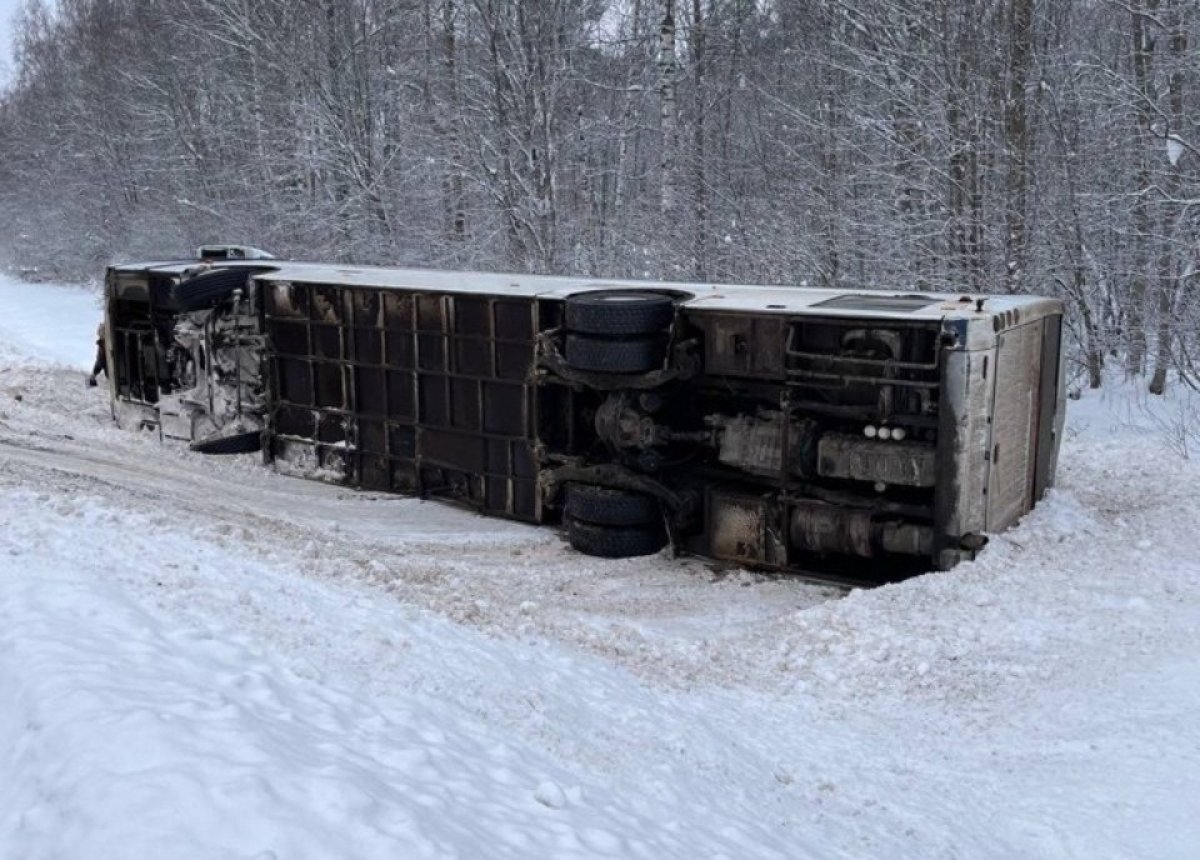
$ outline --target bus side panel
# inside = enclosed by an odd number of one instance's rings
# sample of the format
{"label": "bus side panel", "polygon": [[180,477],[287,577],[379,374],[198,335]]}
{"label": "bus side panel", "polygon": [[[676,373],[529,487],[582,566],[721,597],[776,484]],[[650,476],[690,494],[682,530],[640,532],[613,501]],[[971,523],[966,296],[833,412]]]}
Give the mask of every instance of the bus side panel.
{"label": "bus side panel", "polygon": [[281,470],[358,487],[460,501],[490,514],[534,522],[541,518],[533,453],[534,395],[532,376],[536,337],[535,303],[529,299],[285,282],[263,283],[271,384],[267,455]]}

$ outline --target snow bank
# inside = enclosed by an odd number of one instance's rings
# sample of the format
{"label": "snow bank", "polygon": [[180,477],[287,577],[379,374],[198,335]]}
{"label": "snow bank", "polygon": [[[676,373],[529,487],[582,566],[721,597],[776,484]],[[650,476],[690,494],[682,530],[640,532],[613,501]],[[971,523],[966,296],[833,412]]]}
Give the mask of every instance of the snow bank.
{"label": "snow bank", "polygon": [[25,283],[0,273],[0,357],[13,361],[18,354],[23,361],[34,361],[91,370],[95,355],[96,328],[103,316],[99,293],[88,287],[41,283]]}
{"label": "snow bank", "polygon": [[[405,683],[410,648],[438,660],[438,684],[479,684],[475,663],[504,678],[509,708],[523,695],[522,709],[536,713],[541,696],[521,679],[527,673],[569,683],[575,670],[587,687],[570,694],[580,730],[603,728],[587,715],[589,706],[618,690],[614,703],[625,707],[630,679],[601,665],[573,667],[569,658],[506,646],[394,606],[370,606],[368,630],[353,589],[287,583],[288,573],[247,561],[236,546],[225,550],[85,494],[72,499],[25,488],[7,491],[0,519],[7,569],[0,599],[0,677],[7,694],[1,709],[0,856],[135,857],[579,857],[744,856],[748,844],[765,856],[787,857],[788,847],[741,804],[725,809],[724,786],[696,777],[659,775],[654,793],[633,792],[535,748],[502,720],[487,721]],[[368,692],[304,660],[288,666],[242,628],[240,614],[265,614],[271,638],[353,636],[360,660],[378,659],[400,670],[389,687]],[[241,611],[212,612],[210,590],[218,581]]]}

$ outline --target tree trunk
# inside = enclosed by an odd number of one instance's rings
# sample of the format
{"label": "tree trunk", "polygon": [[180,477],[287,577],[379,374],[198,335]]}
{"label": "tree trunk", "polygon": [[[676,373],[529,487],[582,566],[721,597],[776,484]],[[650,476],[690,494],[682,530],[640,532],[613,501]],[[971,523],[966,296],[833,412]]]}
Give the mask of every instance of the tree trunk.
{"label": "tree trunk", "polygon": [[660,118],[661,140],[660,163],[660,210],[664,215],[673,214],[677,204],[676,178],[677,124],[676,85],[677,70],[676,39],[674,0],[664,0],[664,13],[660,28],[659,59]]}
{"label": "tree trunk", "polygon": [[1125,310],[1128,348],[1126,368],[1129,375],[1140,375],[1144,372],[1147,346],[1146,317],[1146,300],[1148,288],[1149,246],[1151,231],[1151,215],[1148,197],[1152,181],[1149,163],[1156,149],[1151,127],[1155,117],[1152,90],[1153,58],[1153,42],[1148,35],[1146,15],[1156,12],[1158,0],[1131,0],[1133,54],[1132,59],[1135,94],[1136,185],[1133,209],[1133,269],[1129,291],[1128,304]]}
{"label": "tree trunk", "polygon": [[[1149,387],[1150,393],[1160,395],[1165,392],[1168,372],[1171,361],[1174,326],[1173,314],[1178,280],[1178,260],[1175,250],[1176,234],[1180,219],[1179,191],[1181,186],[1181,161],[1187,155],[1180,155],[1169,160],[1163,185],[1164,205],[1162,245],[1159,260],[1157,291],[1158,320],[1154,371]],[[1166,135],[1185,135],[1183,104],[1184,61],[1187,48],[1187,37],[1182,10],[1174,3],[1172,29],[1169,42],[1172,67],[1168,79],[1169,124]]]}
{"label": "tree trunk", "polygon": [[445,232],[450,241],[460,242],[466,238],[467,220],[465,209],[465,178],[458,123],[461,115],[457,62],[456,18],[455,0],[443,0],[441,44],[443,65],[448,93],[446,109],[450,115],[439,123],[445,129],[446,163],[443,180],[445,201]]}
{"label": "tree trunk", "polygon": [[1033,36],[1033,0],[1012,0],[1009,34],[1010,38],[1009,87],[1005,104],[1005,132],[1008,167],[1006,179],[1007,217],[1005,274],[1005,291],[1016,293],[1024,291],[1025,282],[1029,165],[1032,138],[1027,107],[1027,83],[1030,70]]}
{"label": "tree trunk", "polygon": [[706,61],[705,52],[705,35],[702,0],[692,0],[692,15],[691,48],[693,67],[694,108],[693,125],[693,150],[692,155],[694,196],[693,273],[696,280],[703,281],[708,279],[709,216],[710,210],[708,182],[706,171],[706,147],[705,130],[706,118],[704,65]]}

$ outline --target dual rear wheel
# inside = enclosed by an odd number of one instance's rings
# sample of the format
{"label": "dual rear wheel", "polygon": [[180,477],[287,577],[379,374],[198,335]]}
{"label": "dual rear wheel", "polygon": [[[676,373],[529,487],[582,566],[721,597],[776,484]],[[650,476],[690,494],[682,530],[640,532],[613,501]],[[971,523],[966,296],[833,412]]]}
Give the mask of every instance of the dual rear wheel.
{"label": "dual rear wheel", "polygon": [[603,290],[568,297],[565,309],[565,358],[571,367],[582,371],[616,373],[642,373],[661,368],[665,362],[668,340],[666,332],[674,317],[674,300],[668,295],[642,290]]}
{"label": "dual rear wheel", "polygon": [[647,494],[581,483],[571,483],[566,486],[565,519],[570,546],[584,554],[606,558],[622,558],[655,554],[667,544],[667,537],[659,501]]}
{"label": "dual rear wheel", "polygon": [[[653,291],[613,289],[570,296],[565,302],[565,358],[569,366],[581,371],[622,374],[646,373],[665,367],[670,329],[675,313],[675,301],[670,295]],[[606,558],[624,558],[655,554],[668,543],[660,501],[648,494],[583,483],[571,483],[566,486],[565,522],[569,544],[583,554]]]}

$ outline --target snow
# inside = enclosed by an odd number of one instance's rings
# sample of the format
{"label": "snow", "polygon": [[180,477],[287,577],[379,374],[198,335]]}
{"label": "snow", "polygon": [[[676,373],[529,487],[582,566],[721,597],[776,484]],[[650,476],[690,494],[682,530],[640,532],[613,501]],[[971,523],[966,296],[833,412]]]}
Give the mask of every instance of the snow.
{"label": "snow", "polygon": [[91,368],[95,355],[96,330],[103,313],[98,290],[83,286],[41,285],[23,283],[0,272],[0,334],[0,357],[17,351],[27,361],[34,358],[79,368]]}
{"label": "snow", "polygon": [[1166,137],[1168,159],[1171,165],[1175,166],[1184,153],[1185,147],[1183,140],[1176,135],[1171,134]]}
{"label": "snow", "polygon": [[[493,856],[594,856],[654,856],[627,834],[651,833],[691,794],[686,783],[667,786],[659,799],[625,795],[585,774],[576,774],[499,723],[485,722],[460,703],[452,707],[405,678],[414,671],[412,651],[439,662],[447,676],[421,684],[478,683],[457,660],[483,658],[491,649],[487,642],[393,606],[377,607],[353,590],[288,583],[288,572],[245,561],[240,546],[216,547],[82,493],[69,502],[31,488],[12,491],[3,521],[13,564],[0,607],[6,690],[14,691],[5,708],[6,773],[19,776],[2,789],[4,856],[34,858],[50,848],[66,857],[96,856],[95,845],[119,846],[123,857],[277,856],[282,857],[471,856],[473,846],[489,845]],[[348,683],[340,666],[317,663],[310,647],[342,625],[356,639],[357,660],[377,660],[397,684],[371,689]],[[269,600],[271,637],[301,636],[300,653],[284,661],[263,650],[237,619]],[[680,837],[694,848],[771,839],[758,824],[721,821]],[[497,670],[511,676],[519,666],[550,674],[563,661],[518,651],[503,654]],[[123,539],[89,542],[80,553],[78,532],[122,531]],[[242,608],[221,619],[217,586]],[[129,562],[131,555],[153,558],[156,574]],[[593,680],[613,684],[600,669]],[[505,679],[519,690],[520,676]]]}
{"label": "snow", "polygon": [[607,563],[574,555],[551,530],[480,518],[448,506],[362,493],[271,474],[252,456],[213,459],[112,427],[104,392],[83,387],[98,310],[92,292],[4,283],[9,310],[0,320],[0,717],[0,857],[245,858],[526,858],[1193,857],[1200,840],[1200,489],[1200,468],[1170,441],[1172,415],[1191,406],[1179,391],[1164,403],[1117,384],[1072,404],[1057,489],[1014,530],[995,539],[976,562],[896,585],[852,593],[667,557]]}

